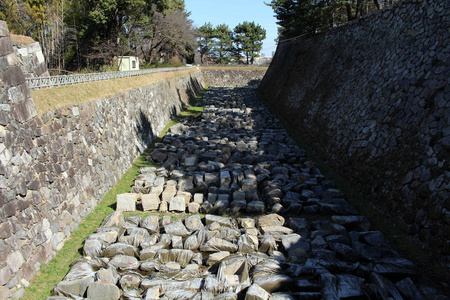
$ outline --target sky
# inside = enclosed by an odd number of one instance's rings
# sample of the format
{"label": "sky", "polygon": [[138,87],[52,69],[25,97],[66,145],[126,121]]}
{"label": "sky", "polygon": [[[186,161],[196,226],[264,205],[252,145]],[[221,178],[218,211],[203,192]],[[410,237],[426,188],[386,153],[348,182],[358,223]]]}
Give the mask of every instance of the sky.
{"label": "sky", "polygon": [[191,13],[189,18],[194,21],[194,26],[199,27],[209,22],[214,26],[221,24],[227,24],[232,31],[236,25],[245,21],[257,23],[266,30],[266,38],[263,42],[261,53],[270,58],[276,49],[276,44],[275,40],[277,36],[277,25],[272,8],[263,3],[271,0],[185,0],[186,10]]}

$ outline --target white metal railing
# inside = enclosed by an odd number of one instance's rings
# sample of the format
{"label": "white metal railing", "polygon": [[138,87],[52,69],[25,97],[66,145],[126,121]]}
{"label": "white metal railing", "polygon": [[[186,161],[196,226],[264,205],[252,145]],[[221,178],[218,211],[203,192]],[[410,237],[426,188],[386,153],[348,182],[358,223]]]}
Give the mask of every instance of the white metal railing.
{"label": "white metal railing", "polygon": [[188,67],[166,68],[144,69],[146,70],[128,71],[105,72],[82,74],[71,75],[51,76],[43,77],[27,78],[26,81],[30,89],[33,90],[45,88],[50,88],[59,86],[76,84],[80,83],[112,79],[126,77],[137,76],[152,73],[190,69],[195,67],[190,66]]}

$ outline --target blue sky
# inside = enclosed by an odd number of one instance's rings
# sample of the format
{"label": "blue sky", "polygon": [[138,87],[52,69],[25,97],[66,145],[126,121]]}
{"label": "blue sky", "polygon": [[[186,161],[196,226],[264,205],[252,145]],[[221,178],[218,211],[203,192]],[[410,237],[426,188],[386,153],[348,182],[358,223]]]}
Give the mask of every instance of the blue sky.
{"label": "blue sky", "polygon": [[[227,24],[233,30],[235,26],[245,21],[254,22],[262,26],[266,31],[266,38],[263,43],[263,47],[261,52],[267,56],[272,56],[272,52],[276,51],[276,45],[275,40],[277,36],[277,26],[273,11],[271,8],[264,4],[264,0],[185,0],[186,10],[191,13],[190,19],[194,21],[194,26],[199,27],[210,21],[215,26],[221,24]],[[270,0],[265,1],[270,3]]]}

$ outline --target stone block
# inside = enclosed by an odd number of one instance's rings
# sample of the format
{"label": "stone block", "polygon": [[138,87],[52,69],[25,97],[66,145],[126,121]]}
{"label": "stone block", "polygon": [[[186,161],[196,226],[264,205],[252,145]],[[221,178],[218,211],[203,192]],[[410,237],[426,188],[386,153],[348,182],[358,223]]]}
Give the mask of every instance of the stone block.
{"label": "stone block", "polygon": [[212,205],[214,205],[217,200],[217,194],[211,193],[209,193],[208,196],[207,201]]}
{"label": "stone block", "polygon": [[172,236],[172,248],[179,249],[183,249],[183,244],[182,237],[180,236]]}
{"label": "stone block", "polygon": [[200,193],[196,193],[195,195],[194,193],[194,200],[193,202],[197,203],[202,204],[203,202],[204,195]]}
{"label": "stone block", "polygon": [[145,194],[141,197],[143,209],[145,211],[154,210],[158,210],[160,203],[161,202],[157,194],[153,193],[149,194]]}
{"label": "stone block", "polygon": [[188,212],[192,214],[196,214],[198,213],[200,208],[200,204],[196,202],[193,202],[188,204]]}
{"label": "stone block", "polygon": [[183,197],[185,200],[186,206],[188,205],[191,200],[192,196],[191,193],[187,192],[178,192],[176,196],[177,197]]}
{"label": "stone block", "polygon": [[117,205],[116,210],[119,211],[135,211],[136,209],[136,203],[139,199],[140,198],[140,194],[132,193],[123,193],[125,194],[121,194],[117,195]]}
{"label": "stone block", "polygon": [[231,176],[229,171],[221,171],[220,174],[220,186],[229,186],[231,183]]}
{"label": "stone block", "polygon": [[0,20],[0,37],[4,37],[8,36],[9,38],[9,32],[6,21]]}
{"label": "stone block", "polygon": [[7,284],[10,280],[12,275],[10,268],[6,266],[7,267],[3,267],[5,268],[0,269],[0,286]]}
{"label": "stone block", "polygon": [[168,202],[175,196],[177,191],[175,186],[166,186],[162,194],[162,201]]}
{"label": "stone block", "polygon": [[270,294],[264,289],[258,285],[256,284],[254,284],[249,287],[245,297],[245,300],[268,300],[270,296]]}
{"label": "stone block", "polygon": [[15,86],[26,83],[25,82],[25,78],[23,73],[20,67],[18,66],[8,69],[0,74],[0,78],[4,85],[9,86]]}
{"label": "stone block", "polygon": [[233,200],[245,200],[245,193],[241,191],[235,191],[233,194]]}
{"label": "stone block", "polygon": [[197,156],[189,156],[185,158],[185,166],[188,167],[192,167],[196,165],[198,161],[198,160]]}
{"label": "stone block", "polygon": [[6,260],[6,263],[13,273],[15,273],[18,271],[25,261],[20,251],[16,251],[12,253],[11,254]]}
{"label": "stone block", "polygon": [[5,286],[0,286],[0,299],[8,299],[8,298],[10,295],[10,290]]}
{"label": "stone block", "polygon": [[161,201],[159,209],[160,212],[167,212],[168,210],[168,202],[163,200],[164,201]]}
{"label": "stone block", "polygon": [[110,282],[93,282],[88,286],[87,291],[87,295],[88,299],[97,300],[95,299],[101,300],[99,299],[106,300],[117,300],[119,299],[121,294],[119,288],[114,284]]}
{"label": "stone block", "polygon": [[37,111],[34,103],[32,99],[30,98],[29,98],[24,101],[20,103],[11,105],[11,110],[12,114],[16,120],[17,121],[21,123],[23,123],[30,120],[36,116],[37,116]]}
{"label": "stone block", "polygon": [[154,186],[151,187],[151,192],[152,194],[156,194],[159,197],[162,193],[164,189],[163,184],[162,185],[158,185]]}
{"label": "stone block", "polygon": [[185,198],[183,197],[174,197],[170,199],[169,211],[172,211],[185,212],[186,208]]}
{"label": "stone block", "polygon": [[2,37],[4,38],[0,38],[0,56],[4,56],[14,52],[14,50],[12,44],[11,39],[7,37]]}

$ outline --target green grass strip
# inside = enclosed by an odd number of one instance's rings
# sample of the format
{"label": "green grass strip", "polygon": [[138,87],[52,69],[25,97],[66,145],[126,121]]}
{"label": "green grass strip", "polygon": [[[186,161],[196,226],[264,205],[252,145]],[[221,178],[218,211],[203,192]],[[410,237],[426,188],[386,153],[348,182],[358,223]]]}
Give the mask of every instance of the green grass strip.
{"label": "green grass strip", "polygon": [[[59,282],[61,282],[70,269],[72,262],[81,257],[84,242],[89,235],[94,233],[106,216],[114,212],[117,195],[130,192],[136,178],[139,174],[139,168],[144,167],[155,166],[145,159],[153,149],[155,143],[159,142],[167,132],[169,128],[179,122],[182,117],[199,117],[203,111],[203,107],[195,106],[191,106],[182,112],[169,123],[149,148],[140,156],[135,160],[131,167],[111,189],[105,197],[86,218],[72,234],[70,238],[66,241],[62,249],[57,252],[55,257],[48,264],[42,264],[39,271],[35,276],[29,286],[25,289],[25,293],[22,299],[44,299],[50,296],[53,289]],[[201,98],[206,90],[205,89],[197,96],[197,100],[194,103]]]}

